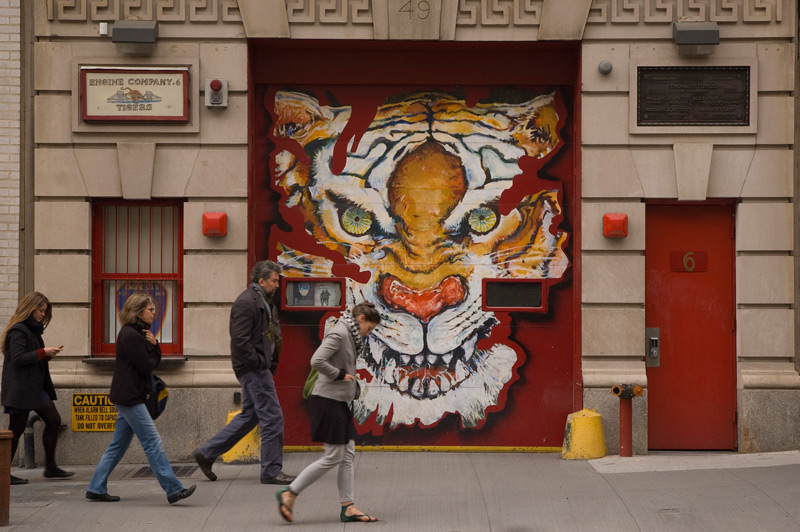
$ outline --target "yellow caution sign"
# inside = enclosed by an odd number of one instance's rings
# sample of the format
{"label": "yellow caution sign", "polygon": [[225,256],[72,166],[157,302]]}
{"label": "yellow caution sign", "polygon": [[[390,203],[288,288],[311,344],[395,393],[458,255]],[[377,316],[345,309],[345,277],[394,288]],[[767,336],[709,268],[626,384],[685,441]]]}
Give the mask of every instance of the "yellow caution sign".
{"label": "yellow caution sign", "polygon": [[73,393],[72,398],[71,425],[72,431],[114,431],[117,414],[117,409],[110,401],[108,393]]}
{"label": "yellow caution sign", "polygon": [[[256,427],[237,443],[227,452],[222,455],[222,460],[227,463],[234,462],[256,462],[260,461],[260,447],[261,445],[259,424]],[[240,410],[229,412],[227,419],[228,424],[237,415],[242,411]]]}

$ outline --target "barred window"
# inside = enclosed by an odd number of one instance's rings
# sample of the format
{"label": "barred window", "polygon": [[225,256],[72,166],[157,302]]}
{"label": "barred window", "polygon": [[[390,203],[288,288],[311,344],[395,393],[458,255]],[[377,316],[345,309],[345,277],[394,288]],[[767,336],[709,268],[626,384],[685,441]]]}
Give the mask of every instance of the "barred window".
{"label": "barred window", "polygon": [[94,354],[101,355],[114,355],[116,337],[123,324],[118,317],[127,296],[139,290],[150,293],[156,301],[156,317],[151,329],[161,344],[162,355],[180,354],[182,350],[182,291],[183,285],[182,204],[175,202],[114,202],[94,204],[93,213],[93,295],[92,300],[93,326],[92,341]]}

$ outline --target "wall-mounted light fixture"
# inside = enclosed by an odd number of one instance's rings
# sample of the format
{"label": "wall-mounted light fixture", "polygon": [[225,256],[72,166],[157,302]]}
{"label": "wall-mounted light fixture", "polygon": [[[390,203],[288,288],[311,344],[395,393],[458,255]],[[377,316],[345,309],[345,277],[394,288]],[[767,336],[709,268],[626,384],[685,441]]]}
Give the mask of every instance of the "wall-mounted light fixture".
{"label": "wall-mounted light fixture", "polygon": [[678,54],[688,56],[701,56],[708,55],[714,52],[714,46],[719,45],[719,25],[715,22],[686,22],[674,22],[673,27],[673,39],[678,48]]}
{"label": "wall-mounted light fixture", "polygon": [[115,45],[120,53],[126,54],[149,55],[153,53],[158,37],[158,30],[157,21],[144,21],[123,20],[115,22],[112,29],[112,41]]}

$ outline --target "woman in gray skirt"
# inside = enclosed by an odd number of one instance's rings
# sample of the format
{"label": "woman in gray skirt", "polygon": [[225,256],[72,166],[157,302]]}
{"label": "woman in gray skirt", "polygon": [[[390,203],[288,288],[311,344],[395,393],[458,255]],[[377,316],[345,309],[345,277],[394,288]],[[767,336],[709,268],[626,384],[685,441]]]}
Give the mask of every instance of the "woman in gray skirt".
{"label": "woman in gray skirt", "polygon": [[276,496],[282,518],[289,522],[294,520],[293,509],[295,500],[300,493],[330,470],[338,465],[337,483],[341,505],[340,518],[342,522],[374,522],[378,520],[356,509],[353,501],[355,441],[356,431],[349,403],[359,396],[356,374],[356,359],[365,347],[365,339],[380,322],[380,315],[372,304],[364,302],[344,312],[339,320],[326,335],[311,359],[311,366],[319,373],[309,400],[312,420],[311,425],[311,440],[324,443],[324,452],[322,457],[305,468],[290,485],[277,491]]}

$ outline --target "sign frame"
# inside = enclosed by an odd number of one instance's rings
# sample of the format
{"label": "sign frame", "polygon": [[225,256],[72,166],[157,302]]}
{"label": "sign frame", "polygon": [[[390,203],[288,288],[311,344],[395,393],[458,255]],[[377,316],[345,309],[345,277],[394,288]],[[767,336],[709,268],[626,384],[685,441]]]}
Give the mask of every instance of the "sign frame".
{"label": "sign frame", "polygon": [[[750,70],[749,66],[641,66],[637,67],[637,126],[726,126],[745,127],[749,126],[749,99]],[[650,97],[658,99],[662,107],[685,106],[687,115],[668,118],[669,112],[665,110],[656,111],[657,116],[651,117],[647,115]],[[715,113],[710,111],[702,115],[700,110],[705,103],[695,103],[695,98],[707,96],[711,104],[718,103],[714,98],[728,98],[728,107]],[[664,90],[663,86],[670,83],[683,86],[698,87],[693,90],[674,89],[670,92]],[[658,82],[659,77],[672,78],[668,81]],[[722,95],[717,89],[722,84]],[[733,77],[737,78],[733,82],[729,79]],[[738,110],[740,114],[733,116]]]}
{"label": "sign frame", "polygon": [[[633,135],[674,135],[677,140],[684,135],[712,134],[727,135],[758,134],[758,110],[759,66],[757,60],[750,58],[709,58],[702,63],[702,67],[748,67],[750,72],[749,95],[749,114],[748,125],[638,125],[638,75],[639,67],[682,67],[698,66],[697,62],[690,59],[681,58],[667,59],[636,57],[632,57],[627,71],[629,94],[627,100],[628,114],[627,118],[628,126],[628,134]],[[604,115],[605,121],[609,126],[618,124],[613,117]],[[619,107],[608,105],[609,110],[622,111]]]}
{"label": "sign frame", "polygon": [[[281,311],[329,311],[344,310],[346,307],[346,284],[344,278],[334,277],[281,277],[280,304]],[[309,286],[310,294],[314,304],[289,304],[288,299],[287,292],[294,289],[296,284],[304,284]],[[338,284],[339,290],[338,295],[339,299],[339,303],[330,302],[326,305],[324,300],[318,303],[315,301],[321,299],[315,285],[320,285],[331,287]]]}
{"label": "sign frame", "polygon": [[[82,121],[90,123],[99,122],[155,122],[184,123],[189,122],[190,112],[189,100],[190,82],[189,68],[183,67],[149,67],[145,68],[98,66],[81,66],[79,71],[80,105],[80,116]],[[182,85],[180,107],[180,114],[172,115],[137,115],[131,109],[130,114],[110,115],[90,114],[88,110],[89,94],[89,80],[92,74],[138,75],[143,76],[156,74],[161,75],[175,75]],[[142,99],[142,105],[150,103]]]}

